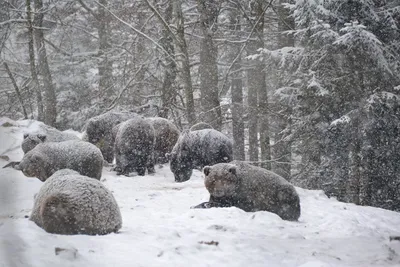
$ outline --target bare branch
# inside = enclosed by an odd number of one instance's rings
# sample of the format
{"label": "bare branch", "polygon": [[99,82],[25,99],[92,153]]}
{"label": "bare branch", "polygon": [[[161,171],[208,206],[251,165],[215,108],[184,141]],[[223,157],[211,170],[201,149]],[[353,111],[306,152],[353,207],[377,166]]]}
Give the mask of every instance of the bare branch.
{"label": "bare branch", "polygon": [[172,37],[173,37],[175,41],[178,41],[174,33],[168,24],[161,15],[156,8],[152,5],[151,4],[148,0],[145,0],[147,4],[154,13],[158,18],[164,26],[170,33]]}
{"label": "bare branch", "polygon": [[131,29],[138,34],[145,38],[149,40],[153,43],[162,51],[171,58],[172,61],[176,64],[178,64],[175,60],[173,56],[174,55],[169,54],[163,47],[150,37],[141,31],[137,29],[130,24],[120,18],[111,11],[106,7],[97,1],[94,1],[100,6],[101,6],[107,11],[115,18],[123,24],[130,28]]}
{"label": "bare branch", "polygon": [[78,1],[84,9],[90,13],[92,16],[93,14],[93,18],[94,16],[96,20],[100,20],[102,18],[99,18],[97,14],[90,8],[81,0],[78,0]]}
{"label": "bare branch", "polygon": [[253,33],[257,25],[261,19],[261,16],[263,16],[268,8],[271,6],[274,0],[270,0],[270,2],[266,6],[263,11],[261,15],[253,26],[251,31],[246,39],[245,43],[243,45],[237,55],[235,59],[234,59],[229,67],[225,76],[224,83],[223,83],[219,92],[221,93],[226,84],[230,71],[231,70],[233,66],[239,58],[247,45],[249,43],[248,41],[250,40]]}

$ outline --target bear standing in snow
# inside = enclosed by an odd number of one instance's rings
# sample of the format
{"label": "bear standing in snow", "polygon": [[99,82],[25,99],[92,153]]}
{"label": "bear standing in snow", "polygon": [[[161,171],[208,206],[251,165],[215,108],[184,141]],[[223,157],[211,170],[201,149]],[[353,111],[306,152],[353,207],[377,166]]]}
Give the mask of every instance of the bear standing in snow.
{"label": "bear standing in snow", "polygon": [[58,170],[66,168],[74,170],[82,174],[99,180],[101,178],[103,163],[103,158],[99,149],[90,143],[78,140],[69,140],[71,141],[55,142],[47,142],[39,144],[33,149],[24,155],[23,159],[21,161],[15,168],[22,171],[27,177],[36,177],[43,181],[44,181]]}
{"label": "bear standing in snow", "polygon": [[206,129],[213,129],[213,127],[209,124],[204,122],[200,122],[198,123],[193,125],[190,129],[190,131],[194,131]]}
{"label": "bear standing in snow", "polygon": [[192,131],[185,131],[181,134],[170,155],[170,166],[171,170],[174,174],[176,182],[183,182],[189,180],[192,174],[193,169],[201,169],[207,165],[212,165],[217,163],[230,162],[233,156],[233,141],[219,131],[212,129],[202,129],[204,130]]}
{"label": "bear standing in snow", "polygon": [[154,158],[155,162],[160,164],[167,163],[168,161],[166,154],[171,152],[179,137],[180,133],[179,129],[170,121],[164,118],[158,117],[154,117],[150,118],[145,119],[150,122],[153,126],[155,131],[155,137]]}
{"label": "bear standing in snow", "polygon": [[293,185],[280,176],[274,173],[259,167],[253,166],[243,162],[237,161],[233,161],[229,163],[223,163],[212,166],[206,166],[203,171],[205,175],[205,185],[210,194],[209,202],[202,203],[194,208],[226,207],[235,206],[247,212],[264,211],[268,211],[276,214],[285,220],[297,221],[300,216],[300,199]]}
{"label": "bear standing in snow", "polygon": [[122,174],[127,175],[131,172],[136,171],[141,176],[145,175],[146,167],[149,173],[154,173],[154,156],[155,134],[154,128],[150,122],[138,116],[132,119],[130,119],[120,124],[118,128],[113,128],[116,132],[115,143],[115,148],[116,168],[117,174]]}
{"label": "bear standing in snow", "polygon": [[53,174],[43,185],[40,189],[39,193],[35,196],[34,203],[30,219],[47,232],[56,234],[73,235],[77,234],[98,235],[102,235],[118,231],[122,225],[122,220],[120,210],[115,199],[112,194],[101,182],[91,178],[83,176],[76,172],[68,169],[63,169]]}
{"label": "bear standing in snow", "polygon": [[111,111],[92,118],[87,121],[86,125],[86,129],[82,139],[91,143],[97,146],[100,150],[104,158],[108,163],[112,163],[114,156],[114,150],[113,152],[114,144],[114,140],[112,132],[113,127],[118,124],[139,115],[135,113],[123,113]]}

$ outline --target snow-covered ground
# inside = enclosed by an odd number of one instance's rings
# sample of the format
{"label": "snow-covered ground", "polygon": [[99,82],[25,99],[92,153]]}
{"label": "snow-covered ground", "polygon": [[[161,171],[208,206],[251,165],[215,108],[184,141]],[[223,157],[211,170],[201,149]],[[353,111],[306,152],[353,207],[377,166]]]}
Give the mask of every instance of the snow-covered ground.
{"label": "snow-covered ground", "polygon": [[[142,177],[120,177],[109,171],[109,167],[104,168],[102,180],[107,187],[112,190],[120,207],[123,219],[123,227],[119,233],[102,236],[88,236],[84,235],[68,236],[50,234],[38,227],[27,218],[33,205],[33,197],[42,184],[38,179],[25,177],[22,173],[10,168],[0,169],[0,267],[27,266],[119,266],[268,266],[291,266],[314,267],[343,266],[400,266],[400,241],[389,241],[389,235],[400,235],[400,213],[369,207],[363,207],[339,202],[328,198],[320,191],[313,191],[297,188],[300,195],[302,212],[299,222],[282,221],[277,215],[267,212],[247,213],[236,208],[190,209],[191,207],[209,199],[203,184],[203,174],[197,170],[188,182],[176,184],[168,165],[156,169],[156,174]],[[19,146],[22,140],[22,133],[37,129],[38,124],[27,121],[13,121],[0,118],[0,155],[8,155],[11,161],[16,161],[22,158],[23,153]],[[55,247],[77,250],[76,257],[67,252],[55,255]],[[15,126],[6,127],[1,126],[7,121]],[[8,163],[0,159],[0,167]]]}

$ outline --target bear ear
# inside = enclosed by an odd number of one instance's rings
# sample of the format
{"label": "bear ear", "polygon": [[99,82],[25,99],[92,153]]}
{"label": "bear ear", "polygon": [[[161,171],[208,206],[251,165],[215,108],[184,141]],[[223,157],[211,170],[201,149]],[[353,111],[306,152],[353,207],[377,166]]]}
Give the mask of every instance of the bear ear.
{"label": "bear ear", "polygon": [[28,133],[24,133],[23,138],[24,139],[28,138],[29,136],[29,134]]}
{"label": "bear ear", "polygon": [[204,174],[207,176],[209,175],[211,168],[211,166],[205,166],[203,169]]}
{"label": "bear ear", "polygon": [[229,167],[228,171],[234,175],[236,175],[236,166],[233,166]]}
{"label": "bear ear", "polygon": [[46,138],[46,135],[42,134],[38,134],[37,137],[43,142],[45,142]]}

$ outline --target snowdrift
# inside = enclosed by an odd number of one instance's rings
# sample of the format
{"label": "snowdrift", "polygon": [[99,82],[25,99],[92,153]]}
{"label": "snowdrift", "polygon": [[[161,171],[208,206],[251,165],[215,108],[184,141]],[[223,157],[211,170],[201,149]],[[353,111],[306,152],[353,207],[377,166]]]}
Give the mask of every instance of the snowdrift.
{"label": "snowdrift", "polygon": [[[236,208],[190,209],[190,207],[208,200],[208,194],[203,184],[203,174],[195,170],[191,179],[184,183],[178,184],[174,182],[174,177],[167,164],[156,168],[156,174],[142,177],[120,177],[109,171],[110,167],[104,167],[102,181],[113,193],[121,209],[123,224],[120,233],[101,236],[89,236],[85,235],[69,236],[49,234],[27,218],[33,206],[33,198],[42,184],[38,179],[25,177],[21,172],[10,168],[0,169],[0,267],[19,266],[141,266],[285,266],[317,267],[340,266],[400,266],[400,241],[389,241],[390,235],[400,235],[400,214],[392,211],[343,203],[330,199],[320,191],[314,191],[297,188],[301,201],[302,214],[298,222],[284,221],[274,214],[267,212],[248,213]],[[6,118],[0,118],[0,155],[7,155],[10,161],[18,161],[24,156],[19,146],[22,140],[23,133],[33,131],[39,127],[39,123],[34,121],[13,121]],[[0,168],[9,162],[0,158]]]}

